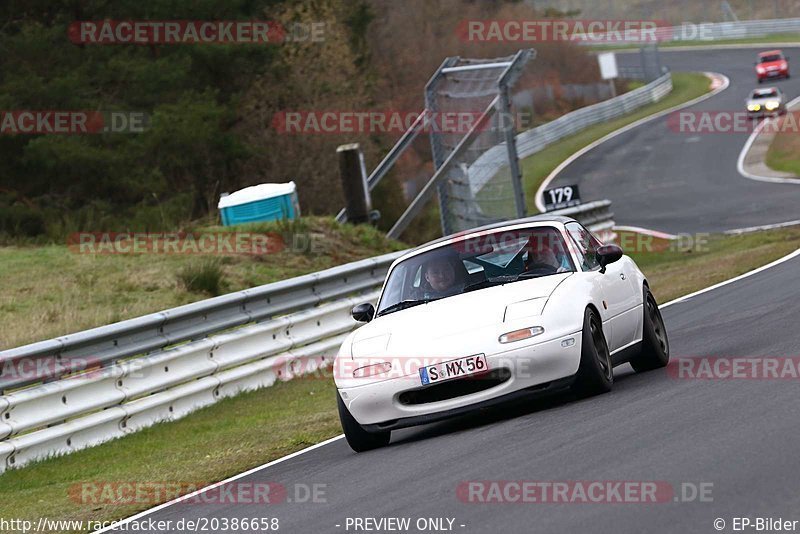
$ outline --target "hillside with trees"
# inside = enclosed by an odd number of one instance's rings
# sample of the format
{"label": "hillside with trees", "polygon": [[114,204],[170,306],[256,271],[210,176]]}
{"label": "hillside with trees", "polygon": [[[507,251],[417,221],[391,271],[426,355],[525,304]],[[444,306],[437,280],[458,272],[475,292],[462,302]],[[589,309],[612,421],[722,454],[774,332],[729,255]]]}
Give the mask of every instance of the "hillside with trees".
{"label": "hillside with trees", "polygon": [[[494,57],[515,52],[519,43],[464,43],[455,32],[460,21],[471,18],[531,18],[543,15],[522,2],[481,0],[405,1],[379,0],[170,0],[143,2],[128,0],[31,0],[3,3],[0,12],[0,110],[71,110],[144,112],[149,120],[144,132],[83,135],[0,135],[0,233],[4,238],[61,241],[74,231],[158,231],[179,229],[190,222],[216,217],[216,203],[221,193],[261,182],[296,181],[304,214],[333,214],[343,205],[337,172],[335,146],[349,142],[361,142],[371,169],[399,135],[392,134],[316,135],[285,135],[271,126],[274,115],[285,110],[422,110],[424,84],[445,56]],[[275,44],[122,45],[74,44],[67,36],[72,22],[105,20],[277,20],[286,28],[325,23],[322,40],[301,39]],[[578,47],[561,43],[537,46],[539,54],[527,76],[556,83],[597,81],[595,59]],[[389,219],[403,208],[400,181],[431,172],[423,154],[406,158],[378,192],[376,203]]]}

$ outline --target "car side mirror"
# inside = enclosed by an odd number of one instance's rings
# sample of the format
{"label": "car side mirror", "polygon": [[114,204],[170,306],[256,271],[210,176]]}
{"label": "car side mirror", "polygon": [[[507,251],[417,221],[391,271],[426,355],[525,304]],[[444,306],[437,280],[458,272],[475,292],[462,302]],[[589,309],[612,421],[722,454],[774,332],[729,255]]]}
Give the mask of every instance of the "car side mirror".
{"label": "car side mirror", "polygon": [[370,303],[363,303],[359,304],[352,308],[351,312],[352,318],[359,322],[369,322],[373,319],[375,312],[374,306]]}
{"label": "car side mirror", "polygon": [[611,244],[605,245],[598,248],[596,252],[596,258],[601,267],[600,272],[605,273],[607,265],[617,261],[623,256],[623,251],[619,246]]}

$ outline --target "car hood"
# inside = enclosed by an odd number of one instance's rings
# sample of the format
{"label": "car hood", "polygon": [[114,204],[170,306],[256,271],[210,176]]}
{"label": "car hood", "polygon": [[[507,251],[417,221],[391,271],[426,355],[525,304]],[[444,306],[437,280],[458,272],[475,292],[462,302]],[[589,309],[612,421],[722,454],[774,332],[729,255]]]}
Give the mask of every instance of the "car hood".
{"label": "car hood", "polygon": [[503,323],[507,306],[529,300],[549,297],[560,283],[574,273],[562,273],[543,277],[518,281],[500,286],[492,287],[446,298],[392,313],[375,319],[357,330],[352,339],[352,356],[358,358],[388,355],[393,356],[421,355],[419,350],[424,350],[429,354],[433,352],[448,352],[453,348],[447,339],[457,336],[462,343],[488,329],[495,330]]}

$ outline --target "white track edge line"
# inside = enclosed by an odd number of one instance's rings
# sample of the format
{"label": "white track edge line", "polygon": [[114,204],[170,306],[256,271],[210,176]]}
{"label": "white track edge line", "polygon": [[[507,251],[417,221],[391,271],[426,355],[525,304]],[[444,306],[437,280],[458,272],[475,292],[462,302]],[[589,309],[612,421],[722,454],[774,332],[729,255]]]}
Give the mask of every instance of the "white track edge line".
{"label": "white track edge line", "polygon": [[[714,77],[718,77],[722,79],[722,84],[718,87],[700,96],[688,101],[655,113],[642,118],[618,129],[598,139],[574,153],[558,165],[545,179],[539,187],[535,195],[535,204],[537,208],[541,213],[545,213],[545,209],[543,199],[543,192],[547,187],[557,176],[561,171],[577,159],[597,146],[640,125],[668,114],[672,112],[698,103],[712,97],[726,89],[730,84],[730,79],[723,74],[710,72],[703,72],[713,83]],[[537,154],[533,154],[529,157],[535,157]]]}
{"label": "white track edge line", "polygon": [[305,453],[342,439],[345,435],[341,434],[339,435],[282,457],[233,476],[167,502],[158,505],[152,508],[145,510],[127,518],[121,519],[104,528],[95,531],[91,534],[98,534],[114,530],[162,509],[173,505],[220,486],[226,484],[264,469],[301,455]]}
{"label": "white track edge line", "polygon": [[659,306],[659,308],[664,308],[679,303],[687,301],[694,297],[754,275],[790,260],[800,255],[800,247],[798,249],[790,253],[767,264],[727,280],[718,283],[708,287],[672,300]]}
{"label": "white track edge line", "polygon": [[677,239],[679,236],[677,235],[659,231],[640,227],[636,226],[624,225],[614,226],[613,229],[615,230],[632,232],[639,233],[662,239],[673,240]]}
{"label": "white track edge line", "polygon": [[778,223],[741,228],[725,231],[724,234],[731,235],[739,235],[741,234],[783,228],[800,225],[800,219]]}

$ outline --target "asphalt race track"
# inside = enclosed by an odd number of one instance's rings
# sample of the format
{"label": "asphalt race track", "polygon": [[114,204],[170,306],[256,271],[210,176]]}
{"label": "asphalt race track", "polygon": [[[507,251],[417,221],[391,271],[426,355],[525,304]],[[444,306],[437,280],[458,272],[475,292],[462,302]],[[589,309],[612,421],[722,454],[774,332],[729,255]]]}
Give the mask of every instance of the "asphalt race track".
{"label": "asphalt race track", "polygon": [[[324,484],[324,503],[240,504],[179,503],[150,514],[147,519],[176,521],[189,518],[278,517],[282,533],[345,532],[346,517],[454,517],[457,532],[496,532],[713,532],[712,522],[719,517],[730,523],[732,516],[790,517],[800,505],[800,457],[797,453],[800,431],[797,415],[797,385],[795,380],[705,380],[677,378],[662,370],[636,375],[627,365],[617,369],[615,388],[610,394],[578,401],[562,396],[528,402],[478,415],[396,432],[388,448],[355,455],[342,439],[247,476],[231,484],[278,483],[286,487],[289,499],[305,492],[294,488]],[[663,309],[674,358],[718,356],[790,356],[800,354],[800,340],[785,333],[795,331],[800,310],[800,288],[796,283],[800,256],[769,269]],[[680,497],[682,484],[713,484],[712,502],[678,502],[606,504],[466,503],[457,498],[458,483],[475,480],[592,480],[667,481]]]}
{"label": "asphalt race track", "polygon": [[[575,160],[560,173],[551,185],[579,184],[582,200],[611,199],[616,224],[637,226],[670,233],[717,232],[800,219],[800,185],[758,182],[741,176],[737,170],[737,158],[749,135],[745,133],[684,133],[668,127],[668,115],[644,124],[609,140]],[[710,71],[723,74],[730,79],[730,86],[721,93],[680,111],[743,112],[746,95],[757,86],[753,65],[757,52],[766,48],[685,51],[661,51],[662,62],[673,71]],[[789,79],[763,83],[762,87],[773,85],[781,88],[790,100],[800,95],[800,48],[784,48],[796,75]],[[638,54],[617,54],[621,65],[638,65]]]}
{"label": "asphalt race track", "polygon": [[[341,439],[243,477],[231,484],[278,483],[286,487],[290,501],[278,504],[215,504],[178,503],[150,513],[141,519],[172,520],[207,518],[279,518],[281,533],[354,532],[346,527],[347,518],[412,518],[453,518],[454,532],[563,533],[716,532],[713,521],[724,518],[729,533],[733,517],[800,519],[800,453],[800,423],[797,416],[797,382],[793,380],[705,380],[677,378],[662,370],[635,375],[628,365],[616,369],[613,393],[579,401],[564,395],[520,403],[476,415],[396,432],[388,448],[357,455]],[[663,118],[621,135],[591,151],[564,170],[559,183],[579,183],[584,199],[611,198],[617,222],[672,232],[717,231],[800,218],[800,187],[753,182],[737,174],[736,160],[747,134],[704,135],[697,140],[669,131]],[[766,270],[662,309],[671,341],[672,358],[735,357],[786,357],[800,355],[800,338],[794,336],[800,315],[799,256]],[[676,498],[657,503],[473,503],[461,501],[456,490],[463,481],[659,481],[671,484]],[[672,70],[712,70],[730,76],[731,88],[693,107],[697,110],[738,110],[753,86],[752,63],[755,50],[663,53]],[[298,490],[324,484],[321,502],[295,502]],[[800,94],[800,80],[778,81],[790,98]],[[705,484],[711,496],[700,503],[690,489]],[[788,53],[800,66],[800,49]],[[689,502],[678,502],[686,487]]]}

